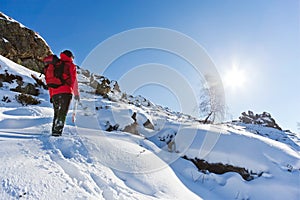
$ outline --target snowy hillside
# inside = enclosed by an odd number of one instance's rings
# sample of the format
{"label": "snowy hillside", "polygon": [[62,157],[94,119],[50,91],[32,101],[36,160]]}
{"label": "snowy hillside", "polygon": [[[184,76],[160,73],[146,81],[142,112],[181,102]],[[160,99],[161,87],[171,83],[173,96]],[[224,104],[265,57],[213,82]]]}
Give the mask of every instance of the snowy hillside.
{"label": "snowy hillside", "polygon": [[[114,91],[105,98],[91,93],[92,88],[85,83],[89,81],[80,73],[81,102],[78,107],[75,124],[71,121],[72,107],[68,115],[65,129],[62,137],[54,138],[50,136],[52,109],[47,91],[40,87],[37,99],[41,104],[22,106],[16,99],[18,92],[9,90],[17,85],[16,80],[9,83],[5,81],[0,89],[0,155],[0,199],[138,199],[178,199],[182,200],[205,199],[300,199],[300,151],[299,138],[293,134],[257,125],[248,125],[240,123],[227,123],[219,125],[203,125],[190,116],[174,112],[156,105],[141,97],[134,97]],[[20,66],[1,56],[0,57],[0,74],[7,73],[22,76],[23,82],[35,84],[31,76],[34,72]]]}

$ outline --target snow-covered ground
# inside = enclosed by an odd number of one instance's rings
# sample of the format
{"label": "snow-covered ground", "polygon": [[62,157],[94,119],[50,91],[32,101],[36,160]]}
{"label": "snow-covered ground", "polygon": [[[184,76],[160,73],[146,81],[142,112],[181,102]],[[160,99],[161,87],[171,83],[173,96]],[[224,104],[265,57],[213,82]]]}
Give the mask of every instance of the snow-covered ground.
{"label": "snow-covered ground", "polygon": [[[18,94],[8,89],[16,83],[9,84],[5,83],[0,89],[0,100],[5,96],[9,98],[11,102],[0,101],[0,199],[138,199],[178,199],[182,200],[205,199],[300,199],[300,146],[299,137],[294,134],[256,125],[248,125],[237,123],[228,123],[217,125],[203,125],[187,115],[174,112],[156,105],[140,97],[121,97],[120,93],[111,96],[112,101],[85,92],[81,92],[81,102],[78,107],[75,124],[71,121],[72,107],[69,112],[63,136],[56,138],[50,136],[52,109],[47,91],[41,90],[39,97],[41,104],[34,106],[22,106],[13,98]],[[199,171],[191,161],[183,158],[184,156],[191,159],[202,159],[210,163],[220,163],[244,168],[253,174],[253,180],[246,181],[237,172],[229,172],[222,174],[217,174],[206,171]],[[0,56],[0,74],[6,70],[10,73],[18,74],[25,80],[34,83],[30,76],[33,72]],[[135,112],[137,129],[140,134],[136,135],[122,131],[127,126],[136,122],[132,117]],[[167,141],[175,142],[176,148],[172,152],[168,151]],[[117,125],[118,129],[109,132],[105,131],[108,125]],[[142,126],[148,120],[154,126],[154,130]],[[81,83],[79,88],[89,92],[89,87]],[[84,80],[84,76],[79,79]]]}

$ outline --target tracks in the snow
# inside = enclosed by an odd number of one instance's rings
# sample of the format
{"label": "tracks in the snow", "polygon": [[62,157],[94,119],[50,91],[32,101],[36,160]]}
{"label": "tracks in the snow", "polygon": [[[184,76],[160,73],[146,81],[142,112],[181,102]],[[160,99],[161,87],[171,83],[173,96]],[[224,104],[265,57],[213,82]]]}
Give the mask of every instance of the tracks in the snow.
{"label": "tracks in the snow", "polygon": [[39,138],[42,143],[42,149],[46,151],[49,155],[51,160],[61,168],[61,171],[66,175],[72,180],[71,184],[80,188],[84,190],[84,191],[97,199],[114,199],[120,195],[124,195],[124,193],[130,193],[130,191],[124,192],[125,188],[120,187],[116,185],[112,179],[110,178],[103,172],[99,163],[95,163],[91,157],[85,145],[80,136],[73,133],[77,130],[67,127],[67,132],[74,132],[72,133],[66,133],[61,137],[53,137],[46,135],[44,135]]}

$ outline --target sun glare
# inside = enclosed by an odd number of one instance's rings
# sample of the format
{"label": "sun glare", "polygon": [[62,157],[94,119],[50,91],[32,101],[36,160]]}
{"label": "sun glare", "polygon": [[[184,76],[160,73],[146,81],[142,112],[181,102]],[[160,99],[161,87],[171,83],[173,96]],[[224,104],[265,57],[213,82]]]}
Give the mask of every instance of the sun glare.
{"label": "sun glare", "polygon": [[234,66],[225,74],[224,79],[224,83],[225,87],[228,87],[235,90],[235,89],[242,88],[243,88],[244,85],[246,80],[246,76],[244,71],[235,66]]}

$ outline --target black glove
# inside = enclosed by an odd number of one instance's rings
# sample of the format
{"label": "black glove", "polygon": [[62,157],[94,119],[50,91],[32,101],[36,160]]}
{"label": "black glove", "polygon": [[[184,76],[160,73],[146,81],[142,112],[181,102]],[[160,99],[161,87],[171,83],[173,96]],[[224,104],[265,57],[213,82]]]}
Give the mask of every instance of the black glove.
{"label": "black glove", "polygon": [[79,95],[76,95],[74,98],[75,100],[80,101],[80,99]]}
{"label": "black glove", "polygon": [[53,103],[53,101],[51,97],[50,99],[50,103]]}

